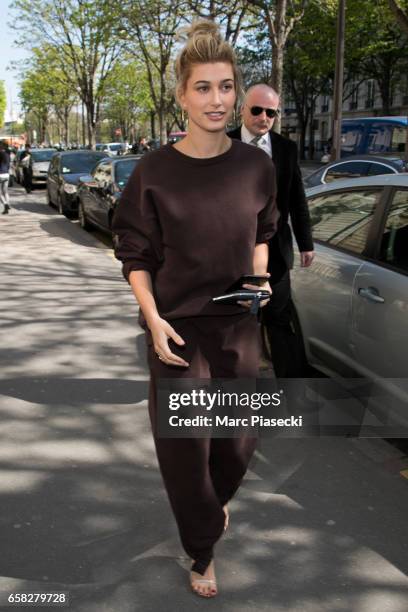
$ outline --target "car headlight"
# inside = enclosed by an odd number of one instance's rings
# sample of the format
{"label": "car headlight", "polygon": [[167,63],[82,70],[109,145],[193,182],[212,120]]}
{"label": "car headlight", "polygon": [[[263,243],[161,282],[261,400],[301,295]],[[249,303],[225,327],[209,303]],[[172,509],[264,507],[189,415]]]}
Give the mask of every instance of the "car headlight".
{"label": "car headlight", "polygon": [[64,186],[64,191],[68,194],[72,194],[77,192],[77,188],[76,186],[71,184],[65,183]]}

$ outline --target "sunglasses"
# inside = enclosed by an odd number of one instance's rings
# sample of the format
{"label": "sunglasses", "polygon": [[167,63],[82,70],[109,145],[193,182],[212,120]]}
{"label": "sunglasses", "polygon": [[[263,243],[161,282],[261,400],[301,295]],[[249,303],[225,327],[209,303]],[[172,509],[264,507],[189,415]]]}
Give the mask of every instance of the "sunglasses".
{"label": "sunglasses", "polygon": [[253,116],[257,116],[261,114],[264,110],[268,118],[272,118],[276,117],[279,113],[279,109],[265,108],[258,106],[252,106],[251,108],[250,106],[250,111]]}

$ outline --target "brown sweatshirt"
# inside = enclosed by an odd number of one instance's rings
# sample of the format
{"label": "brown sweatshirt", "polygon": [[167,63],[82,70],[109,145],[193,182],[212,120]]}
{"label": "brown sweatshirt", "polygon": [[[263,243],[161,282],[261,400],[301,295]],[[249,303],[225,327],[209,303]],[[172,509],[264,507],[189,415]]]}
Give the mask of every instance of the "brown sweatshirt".
{"label": "brown sweatshirt", "polygon": [[209,158],[193,158],[168,145],[146,155],[135,168],[124,190],[114,215],[113,232],[119,237],[114,255],[123,262],[123,273],[127,281],[132,270],[145,270],[151,273],[155,298],[159,314],[165,319],[243,313],[242,306],[214,304],[210,299],[225,292],[241,275],[253,272],[253,257],[255,244],[266,242],[275,234],[279,214],[275,204],[275,169],[272,161],[262,150],[233,139],[231,148],[223,154]]}

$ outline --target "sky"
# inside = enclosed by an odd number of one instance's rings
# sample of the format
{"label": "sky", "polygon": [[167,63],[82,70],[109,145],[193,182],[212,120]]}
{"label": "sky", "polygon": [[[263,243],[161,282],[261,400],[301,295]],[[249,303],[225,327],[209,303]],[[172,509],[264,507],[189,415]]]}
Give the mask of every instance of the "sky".
{"label": "sky", "polygon": [[[28,52],[24,50],[16,48],[14,44],[15,34],[7,24],[11,19],[11,14],[9,8],[10,0],[0,0],[0,80],[4,80],[5,84],[7,97],[7,108],[5,117],[5,121],[16,120],[18,112],[20,108],[18,97],[18,91],[17,74],[7,69],[11,61],[24,59],[29,56]],[[11,116],[12,109],[14,116]]]}

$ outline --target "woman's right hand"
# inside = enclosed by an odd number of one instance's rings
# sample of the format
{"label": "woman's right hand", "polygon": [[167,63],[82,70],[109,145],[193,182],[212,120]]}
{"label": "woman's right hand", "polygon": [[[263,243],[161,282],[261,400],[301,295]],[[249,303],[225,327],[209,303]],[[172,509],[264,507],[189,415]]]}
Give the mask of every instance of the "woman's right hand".
{"label": "woman's right hand", "polygon": [[183,367],[188,367],[189,363],[182,359],[182,358],[171,352],[168,342],[171,338],[177,345],[182,346],[186,344],[181,337],[168,322],[159,317],[150,323],[149,327],[153,340],[154,349],[160,360],[167,365],[171,365]]}

